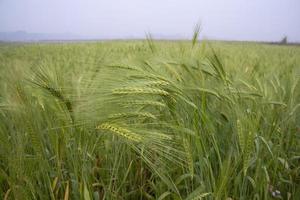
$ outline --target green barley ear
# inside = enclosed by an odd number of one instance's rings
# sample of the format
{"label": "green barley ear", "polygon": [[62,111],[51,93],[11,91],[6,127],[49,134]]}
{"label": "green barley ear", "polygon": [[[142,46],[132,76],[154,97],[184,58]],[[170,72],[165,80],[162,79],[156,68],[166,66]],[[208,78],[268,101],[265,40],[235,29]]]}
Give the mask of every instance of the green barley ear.
{"label": "green barley ear", "polygon": [[163,103],[159,101],[143,100],[131,100],[129,101],[124,101],[120,102],[121,105],[126,106],[145,106],[147,105],[161,107],[166,107],[166,104]]}
{"label": "green barley ear", "polygon": [[190,175],[191,173],[191,178],[195,177],[194,176],[194,167],[193,154],[191,148],[191,146],[189,142],[185,137],[183,140],[183,144],[186,156],[188,168],[189,170]]}
{"label": "green barley ear", "polygon": [[250,131],[247,136],[246,145],[244,148],[243,157],[243,170],[245,177],[250,163],[252,150],[253,150],[254,141],[255,137],[254,133]]}
{"label": "green barley ear", "polygon": [[34,130],[31,124],[28,124],[31,122],[27,123],[27,131],[29,139],[31,143],[31,147],[34,149],[35,153],[39,156],[41,156],[43,152],[43,147],[41,139],[41,136],[37,135],[42,133],[37,132],[39,131]]}
{"label": "green barley ear", "polygon": [[251,131],[247,132],[244,131],[241,123],[240,120],[237,120],[237,132],[238,136],[239,144],[241,150],[241,154],[243,159],[243,172],[245,176],[251,159],[251,155],[253,148],[255,136],[256,135],[252,132]]}
{"label": "green barley ear", "polygon": [[119,95],[137,95],[142,94],[157,95],[168,96],[169,94],[169,93],[161,89],[150,88],[144,87],[145,88],[135,87],[125,87],[127,88],[122,88],[114,89],[112,90],[112,94]]}
{"label": "green barley ear", "polygon": [[156,49],[153,38],[151,34],[152,33],[146,33],[146,39],[148,46],[153,54],[154,52],[155,54]]}
{"label": "green barley ear", "polygon": [[119,126],[119,125],[107,123],[104,123],[100,125],[95,128],[98,129],[107,130],[112,132],[129,140],[137,142],[141,141],[142,137],[137,134],[125,128]]}
{"label": "green barley ear", "polygon": [[242,153],[244,152],[245,146],[246,140],[245,142],[245,137],[243,131],[242,125],[240,121],[241,120],[237,120],[236,124],[237,126],[237,130],[239,145],[240,148]]}
{"label": "green barley ear", "polygon": [[220,57],[221,56],[217,54],[214,48],[211,47],[211,55],[209,56],[208,57],[209,64],[215,71],[218,76],[219,80],[220,79],[227,85],[229,81],[227,77],[227,74],[225,70],[224,65]]}
{"label": "green barley ear", "polygon": [[195,46],[198,40],[201,29],[201,26],[199,22],[198,24],[195,25],[197,26],[195,26],[193,35],[192,40],[192,48]]}
{"label": "green barley ear", "polygon": [[110,115],[109,118],[125,118],[134,117],[138,118],[141,117],[146,118],[157,119],[156,116],[148,112],[128,112],[124,113],[118,113]]}
{"label": "green barley ear", "polygon": [[240,120],[237,120],[237,130],[239,145],[241,152],[242,157],[243,161],[243,172],[245,176],[246,174],[248,161],[249,159],[249,154],[248,141],[244,131]]}

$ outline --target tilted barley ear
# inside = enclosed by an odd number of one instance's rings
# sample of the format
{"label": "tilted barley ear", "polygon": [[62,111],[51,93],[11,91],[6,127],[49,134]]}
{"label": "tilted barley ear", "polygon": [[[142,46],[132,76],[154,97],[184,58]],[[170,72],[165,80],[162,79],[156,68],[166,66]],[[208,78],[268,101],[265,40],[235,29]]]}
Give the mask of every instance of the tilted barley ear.
{"label": "tilted barley ear", "polygon": [[142,138],[137,134],[129,130],[119,126],[115,124],[105,123],[102,124],[96,127],[96,129],[108,130],[129,140],[137,142],[140,142]]}

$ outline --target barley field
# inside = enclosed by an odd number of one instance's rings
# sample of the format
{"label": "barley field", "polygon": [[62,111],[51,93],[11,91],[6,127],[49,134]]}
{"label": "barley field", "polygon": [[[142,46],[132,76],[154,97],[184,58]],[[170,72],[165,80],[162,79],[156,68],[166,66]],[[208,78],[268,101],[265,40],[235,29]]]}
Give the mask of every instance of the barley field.
{"label": "barley field", "polygon": [[53,199],[127,199],[190,200],[194,199],[213,200],[285,199],[290,200],[300,200],[300,46],[273,45],[243,42],[185,41],[157,41],[150,39],[143,41],[120,41],[65,43],[0,44],[0,199]]}

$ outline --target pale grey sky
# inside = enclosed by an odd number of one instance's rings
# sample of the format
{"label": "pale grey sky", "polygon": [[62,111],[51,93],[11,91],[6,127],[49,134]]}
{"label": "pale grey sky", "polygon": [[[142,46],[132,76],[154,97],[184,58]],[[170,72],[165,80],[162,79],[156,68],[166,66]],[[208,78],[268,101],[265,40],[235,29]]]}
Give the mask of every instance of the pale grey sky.
{"label": "pale grey sky", "polygon": [[112,38],[124,38],[129,36],[140,37],[144,36],[146,31],[155,35],[188,37],[192,35],[194,27],[197,22],[201,21],[202,25],[202,36],[215,39],[244,40],[257,40],[276,41],[287,35],[290,41],[300,41],[300,0],[105,0],[0,0],[0,32],[16,31],[21,30],[36,33],[70,33],[83,36],[101,38],[105,37]]}

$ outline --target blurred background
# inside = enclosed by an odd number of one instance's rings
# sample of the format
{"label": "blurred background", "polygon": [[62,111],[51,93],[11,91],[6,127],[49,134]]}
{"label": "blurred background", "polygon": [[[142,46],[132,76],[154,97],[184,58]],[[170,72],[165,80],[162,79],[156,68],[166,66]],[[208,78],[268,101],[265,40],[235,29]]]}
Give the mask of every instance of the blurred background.
{"label": "blurred background", "polygon": [[300,0],[254,0],[250,1],[244,0],[183,0],[179,1],[171,0],[153,0],[149,1],[145,0],[110,0],[110,1],[98,0],[0,0],[0,40],[77,40],[110,39],[138,39],[145,38],[146,33],[151,33],[155,39],[187,39],[191,37],[194,28],[196,24],[201,24],[201,38],[216,40],[262,41],[279,41],[286,36],[290,42],[300,42]]}

